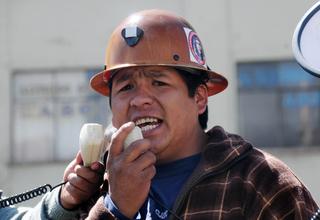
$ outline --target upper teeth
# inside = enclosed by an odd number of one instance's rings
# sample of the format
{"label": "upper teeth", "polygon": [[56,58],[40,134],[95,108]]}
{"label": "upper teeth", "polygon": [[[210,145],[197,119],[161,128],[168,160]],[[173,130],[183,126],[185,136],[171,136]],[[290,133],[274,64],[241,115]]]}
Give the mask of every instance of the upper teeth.
{"label": "upper teeth", "polygon": [[149,123],[158,122],[158,119],[149,117],[145,118],[143,118],[139,119],[135,122],[136,126],[146,123]]}
{"label": "upper teeth", "polygon": [[[155,118],[148,117],[139,119],[135,122],[136,126],[139,126],[140,127],[142,132],[147,132],[145,131],[151,130],[159,126],[160,124],[159,125],[159,120],[156,118]],[[150,123],[150,124],[146,124],[146,123]],[[152,122],[154,124],[151,124]]]}

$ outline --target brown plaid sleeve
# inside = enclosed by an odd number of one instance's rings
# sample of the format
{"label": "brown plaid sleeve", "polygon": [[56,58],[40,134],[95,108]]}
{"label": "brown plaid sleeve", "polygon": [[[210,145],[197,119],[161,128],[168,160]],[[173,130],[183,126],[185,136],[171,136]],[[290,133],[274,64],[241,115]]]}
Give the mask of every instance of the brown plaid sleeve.
{"label": "brown plaid sleeve", "polygon": [[250,220],[269,220],[273,219],[278,220],[293,220],[309,220],[318,208],[307,189],[293,174],[288,167],[280,161],[273,157],[260,151],[253,150],[248,157],[233,166],[227,171],[217,175],[209,176],[196,185],[190,192],[187,198],[181,213],[184,219],[193,220],[197,219],[206,220],[222,219],[227,220],[235,219],[239,220],[243,219]]}
{"label": "brown plaid sleeve", "polygon": [[204,159],[187,184],[188,186],[183,189],[178,200],[175,205],[175,211],[185,220],[243,220],[293,220],[310,220],[318,208],[318,207],[308,190],[303,184],[286,165],[275,157],[265,152],[255,148],[239,136],[227,133],[220,127],[215,127],[208,132],[210,139],[203,156]]}

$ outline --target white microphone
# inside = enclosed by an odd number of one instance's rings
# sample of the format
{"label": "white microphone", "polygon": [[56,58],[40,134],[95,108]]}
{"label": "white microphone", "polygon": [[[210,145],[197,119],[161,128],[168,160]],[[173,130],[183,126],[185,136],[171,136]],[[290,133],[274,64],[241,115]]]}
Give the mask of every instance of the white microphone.
{"label": "white microphone", "polygon": [[[125,149],[133,142],[137,140],[143,139],[143,137],[142,132],[140,127],[136,126],[135,126],[133,130],[129,133],[124,142],[124,149]],[[109,125],[105,131],[105,145],[108,147],[111,141],[112,135],[118,130],[111,124],[109,124]]]}
{"label": "white microphone", "polygon": [[84,166],[89,167],[93,162],[100,161],[101,157],[105,150],[104,139],[103,127],[101,124],[95,123],[87,123],[82,126],[79,137],[79,145],[81,153],[82,158],[84,163]]}

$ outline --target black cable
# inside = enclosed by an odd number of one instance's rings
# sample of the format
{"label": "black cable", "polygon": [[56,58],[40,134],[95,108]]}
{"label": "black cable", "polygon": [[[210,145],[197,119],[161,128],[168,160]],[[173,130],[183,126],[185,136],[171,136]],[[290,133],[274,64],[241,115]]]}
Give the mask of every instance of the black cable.
{"label": "black cable", "polygon": [[[67,183],[69,181],[64,181],[66,182],[63,182],[59,184],[55,185],[57,186],[51,187],[50,192],[56,188],[63,185]],[[48,185],[49,185],[49,184],[48,183]]]}
{"label": "black cable", "polygon": [[[52,187],[49,183],[44,185],[28,191],[3,199],[0,200],[0,209],[3,208],[20,203],[34,198],[44,194],[48,192],[49,189],[50,191],[50,192],[54,189],[58,187],[67,183],[69,181],[65,181]],[[183,220],[179,216],[170,209],[168,208],[160,201],[150,192],[149,194],[150,198],[154,200],[160,206],[165,209],[178,220]]]}
{"label": "black cable", "polygon": [[44,194],[48,192],[48,189],[50,192],[54,189],[68,182],[66,181],[67,182],[63,182],[53,187],[49,184],[46,184],[44,185],[28,191],[3,199],[0,200],[0,209],[3,208],[20,203],[34,198]]}

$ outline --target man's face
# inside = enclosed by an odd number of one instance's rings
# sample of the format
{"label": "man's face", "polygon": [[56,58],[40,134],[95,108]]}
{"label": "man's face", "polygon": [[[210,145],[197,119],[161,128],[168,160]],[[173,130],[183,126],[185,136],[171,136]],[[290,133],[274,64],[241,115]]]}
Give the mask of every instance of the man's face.
{"label": "man's face", "polygon": [[203,112],[203,106],[199,107],[197,99],[197,92],[195,97],[189,97],[188,94],[187,86],[175,69],[167,67],[155,67],[133,67],[120,70],[113,78],[111,98],[111,104],[113,116],[112,122],[114,126],[118,128],[123,124],[129,121],[133,121],[138,126],[142,129],[143,136],[151,141],[152,150],[160,161],[169,161],[181,158],[185,150],[189,147],[188,138],[195,134],[195,129],[199,129],[198,115]]}

